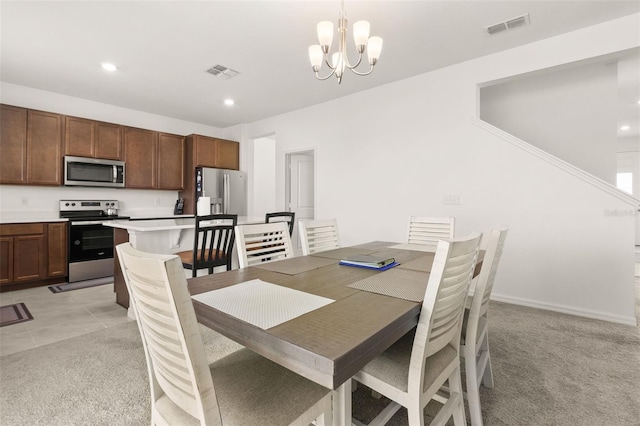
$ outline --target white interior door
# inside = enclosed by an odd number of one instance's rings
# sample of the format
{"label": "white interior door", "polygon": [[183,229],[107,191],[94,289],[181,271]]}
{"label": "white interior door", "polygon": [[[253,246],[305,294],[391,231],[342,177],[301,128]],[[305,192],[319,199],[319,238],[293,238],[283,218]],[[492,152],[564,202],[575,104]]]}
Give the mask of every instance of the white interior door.
{"label": "white interior door", "polygon": [[[295,213],[296,224],[301,219],[314,219],[315,198],[314,189],[314,152],[305,152],[303,153],[288,154],[289,180],[289,210]],[[301,248],[296,225],[292,238],[297,248]]]}

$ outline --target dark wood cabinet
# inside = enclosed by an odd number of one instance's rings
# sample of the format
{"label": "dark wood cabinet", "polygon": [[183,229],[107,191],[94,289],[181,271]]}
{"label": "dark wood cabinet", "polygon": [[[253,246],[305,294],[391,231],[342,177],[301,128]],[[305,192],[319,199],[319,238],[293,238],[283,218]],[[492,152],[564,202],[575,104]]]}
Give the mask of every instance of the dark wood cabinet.
{"label": "dark wood cabinet", "polygon": [[127,188],[161,189],[166,190],[179,190],[183,188],[184,174],[184,138],[181,136],[128,127],[125,131],[125,152],[126,174],[125,179]]}
{"label": "dark wood cabinet", "polygon": [[56,222],[54,223],[34,223],[4,224],[0,225],[0,286],[32,282],[67,276],[68,262],[68,238],[66,222]]}
{"label": "dark wood cabinet", "polygon": [[27,132],[27,109],[5,105],[0,105],[0,183],[5,184],[27,184],[26,164]]}
{"label": "dark wood cabinet", "polygon": [[17,283],[42,279],[46,278],[45,249],[45,238],[43,234],[38,235],[26,235],[14,237],[14,252],[13,256],[14,262],[14,277],[13,281]]}
{"label": "dark wood cabinet", "polygon": [[[124,277],[121,267],[117,250],[114,250],[114,290],[116,294],[116,302],[125,308],[129,308],[130,298]],[[129,235],[127,230],[118,228],[114,228],[114,246],[127,242],[129,242]]]}
{"label": "dark wood cabinet", "polygon": [[157,132],[136,128],[126,127],[124,139],[124,159],[126,167],[125,176],[125,184],[126,188],[130,188],[153,189],[156,181],[156,152]]}
{"label": "dark wood cabinet", "polygon": [[44,279],[46,278],[45,229],[45,224],[39,223],[28,223],[24,224],[9,224],[0,226],[1,249],[2,259],[0,262],[3,266],[3,273],[0,281],[0,285],[12,284]]}
{"label": "dark wood cabinet", "polygon": [[0,286],[13,282],[13,256],[14,252],[13,245],[14,237],[0,237]]}
{"label": "dark wood cabinet", "polygon": [[55,185],[60,186],[62,183],[62,148],[64,120],[62,115],[42,111],[28,110],[27,131],[27,146],[26,150],[27,166],[27,183],[35,185]]}
{"label": "dark wood cabinet", "polygon": [[[63,181],[63,155],[83,157],[122,160],[126,163],[125,188],[173,190],[183,190],[185,178],[185,140],[183,136],[58,114],[5,105],[1,105],[0,166],[0,184],[54,185],[61,186]],[[200,151],[204,162],[210,167],[238,168],[238,154],[237,143],[202,136]]]}
{"label": "dark wood cabinet", "polygon": [[59,223],[47,223],[47,277],[50,278],[67,276],[68,270],[68,242],[67,223],[63,222]]}
{"label": "dark wood cabinet", "polygon": [[235,170],[239,170],[239,143],[237,142],[220,139],[216,139],[215,143],[216,163],[216,167]]}
{"label": "dark wood cabinet", "polygon": [[123,156],[122,142],[123,136],[123,127],[119,125],[115,124],[100,122],[95,122],[95,146],[96,158],[100,158],[118,160],[122,160]]}
{"label": "dark wood cabinet", "polygon": [[65,155],[85,157],[95,157],[95,126],[94,121],[75,117],[67,117],[65,119]]}
{"label": "dark wood cabinet", "polygon": [[122,160],[122,126],[82,118],[66,116],[65,119],[65,155],[118,160]]}
{"label": "dark wood cabinet", "polygon": [[179,190],[183,189],[184,183],[184,137],[165,133],[159,133],[157,145],[157,189],[172,190]]}
{"label": "dark wood cabinet", "polygon": [[239,170],[239,146],[238,142],[198,135],[191,135],[187,137],[187,143],[192,143],[194,146],[193,155],[194,166],[221,168]]}

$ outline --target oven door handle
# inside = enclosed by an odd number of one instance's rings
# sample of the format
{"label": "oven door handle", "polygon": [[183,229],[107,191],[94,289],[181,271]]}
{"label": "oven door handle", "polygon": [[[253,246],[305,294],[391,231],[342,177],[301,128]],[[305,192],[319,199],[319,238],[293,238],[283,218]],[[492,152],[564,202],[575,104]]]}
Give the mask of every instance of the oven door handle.
{"label": "oven door handle", "polygon": [[74,222],[71,222],[71,225],[75,226],[90,225],[101,225],[105,222],[103,221],[78,221]]}

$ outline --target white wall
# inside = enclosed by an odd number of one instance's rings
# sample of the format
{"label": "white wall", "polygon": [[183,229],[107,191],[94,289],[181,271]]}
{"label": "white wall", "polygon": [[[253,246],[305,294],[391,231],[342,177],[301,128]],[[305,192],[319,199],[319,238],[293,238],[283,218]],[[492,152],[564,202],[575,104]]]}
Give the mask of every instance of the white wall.
{"label": "white wall", "polygon": [[263,137],[254,140],[253,149],[254,158],[252,172],[248,178],[251,183],[253,188],[252,203],[248,211],[248,216],[257,217],[262,217],[268,212],[277,211],[275,199],[274,195],[276,191],[275,181],[276,177],[276,141],[271,137]]}
{"label": "white wall", "polygon": [[[630,202],[587,182],[475,125],[472,118],[477,112],[478,84],[639,46],[640,14],[628,17],[459,64],[357,94],[247,125],[244,132],[247,138],[277,133],[277,204],[284,201],[284,153],[308,146],[316,146],[316,217],[337,217],[343,245],[375,240],[402,241],[406,239],[407,220],[410,215],[454,215],[457,220],[457,235],[462,236],[473,230],[485,231],[499,225],[510,225],[510,232],[493,296],[498,299],[634,325],[634,222],[632,217],[611,215],[606,212],[630,210]],[[444,195],[460,195],[461,205],[443,205]],[[346,74],[344,84],[356,76]],[[336,84],[330,81],[315,84]]]}
{"label": "white wall", "polygon": [[508,82],[482,88],[480,92],[480,118],[614,185],[616,180],[617,100],[618,90],[616,65],[604,61],[593,64],[580,64],[570,68],[531,75]]}
{"label": "white wall", "polygon": [[[164,215],[173,214],[173,208],[178,195],[176,191],[60,187],[43,187],[16,185],[1,185],[0,190],[0,214],[4,217],[19,215],[42,217],[49,215],[58,216],[58,200],[75,198],[82,199],[115,199],[121,201],[121,213],[132,215]],[[2,82],[0,86],[0,103],[80,117],[181,135],[198,134],[215,137],[224,137],[222,129],[147,113],[31,88]]]}

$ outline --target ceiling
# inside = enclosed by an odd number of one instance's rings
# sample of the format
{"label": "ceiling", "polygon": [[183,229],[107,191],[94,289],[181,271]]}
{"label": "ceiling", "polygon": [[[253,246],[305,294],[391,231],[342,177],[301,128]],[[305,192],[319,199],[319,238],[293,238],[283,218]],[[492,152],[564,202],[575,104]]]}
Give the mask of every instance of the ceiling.
{"label": "ceiling", "polygon": [[[0,79],[5,82],[222,128],[251,122],[333,99],[460,62],[627,15],[640,12],[640,1],[345,1],[345,8],[351,25],[358,20],[370,20],[372,34],[384,38],[381,58],[372,75],[363,78],[347,72],[339,86],[333,77],[327,81],[317,81],[312,73],[307,54],[308,45],[317,44],[315,25],[322,20],[337,22],[340,6],[339,1],[33,1],[2,1],[0,5],[1,32]],[[529,12],[531,25],[488,37],[483,28],[518,16]],[[217,63],[241,73],[228,81],[210,75],[204,71]],[[106,72],[99,65],[107,60],[120,68],[115,72]],[[235,99],[235,105],[228,107],[223,104],[225,98]]]}

